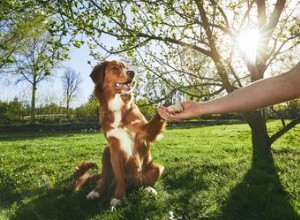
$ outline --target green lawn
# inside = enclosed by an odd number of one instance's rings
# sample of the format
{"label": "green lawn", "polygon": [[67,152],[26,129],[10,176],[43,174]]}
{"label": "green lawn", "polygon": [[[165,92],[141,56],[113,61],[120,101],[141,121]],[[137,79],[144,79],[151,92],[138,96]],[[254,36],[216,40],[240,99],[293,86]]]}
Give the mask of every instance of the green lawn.
{"label": "green lawn", "polygon": [[[162,179],[158,181],[155,187],[159,193],[156,197],[152,197],[139,190],[129,193],[119,208],[115,212],[110,211],[109,202],[112,192],[107,192],[99,201],[85,201],[88,189],[76,194],[70,191],[72,180],[71,175],[75,166],[84,160],[88,159],[93,160],[100,164],[101,153],[106,143],[102,133],[28,133],[0,134],[0,219],[94,219],[239,219],[300,219],[300,125],[290,131],[273,145],[273,158],[263,161],[256,159],[252,160],[251,136],[247,125],[223,125],[186,129],[170,129],[166,131],[163,139],[155,143],[152,149],[152,156],[155,161],[164,165],[166,169]],[[280,128],[280,123],[273,122],[268,125],[274,131]],[[48,189],[45,183],[45,177],[52,184],[52,188]]]}

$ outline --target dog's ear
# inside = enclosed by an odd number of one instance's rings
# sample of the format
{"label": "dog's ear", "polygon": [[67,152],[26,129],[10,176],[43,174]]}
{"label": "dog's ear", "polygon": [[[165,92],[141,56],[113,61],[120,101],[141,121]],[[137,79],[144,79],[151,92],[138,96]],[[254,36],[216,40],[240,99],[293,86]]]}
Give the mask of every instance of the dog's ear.
{"label": "dog's ear", "polygon": [[90,76],[95,84],[98,85],[102,86],[104,81],[105,75],[105,71],[108,61],[104,61],[104,62],[97,64],[93,69],[90,75]]}

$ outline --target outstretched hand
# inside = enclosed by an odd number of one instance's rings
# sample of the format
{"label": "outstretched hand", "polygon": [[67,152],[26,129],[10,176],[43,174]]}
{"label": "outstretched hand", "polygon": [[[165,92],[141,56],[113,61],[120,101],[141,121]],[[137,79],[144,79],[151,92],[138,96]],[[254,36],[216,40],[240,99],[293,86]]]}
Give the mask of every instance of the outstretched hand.
{"label": "outstretched hand", "polygon": [[180,104],[169,106],[170,107],[161,106],[158,108],[158,112],[161,117],[162,118],[167,121],[180,121],[186,119],[188,119],[199,116],[199,103],[192,101],[185,101]]}

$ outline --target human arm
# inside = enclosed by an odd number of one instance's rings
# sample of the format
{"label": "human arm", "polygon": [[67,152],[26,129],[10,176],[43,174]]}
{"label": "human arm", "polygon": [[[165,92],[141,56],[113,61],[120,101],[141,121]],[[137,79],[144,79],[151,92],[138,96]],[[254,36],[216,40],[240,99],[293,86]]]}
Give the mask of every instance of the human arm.
{"label": "human arm", "polygon": [[218,114],[233,112],[244,112],[253,110],[259,108],[261,108],[276,104],[296,98],[300,96],[300,61],[296,66],[287,72],[276,76],[257,81],[222,97],[206,102],[200,102],[188,101],[181,103],[183,111],[175,114],[171,114],[166,107],[162,106],[157,110],[163,119],[170,121],[175,120],[180,120],[192,118],[204,115],[220,113]]}

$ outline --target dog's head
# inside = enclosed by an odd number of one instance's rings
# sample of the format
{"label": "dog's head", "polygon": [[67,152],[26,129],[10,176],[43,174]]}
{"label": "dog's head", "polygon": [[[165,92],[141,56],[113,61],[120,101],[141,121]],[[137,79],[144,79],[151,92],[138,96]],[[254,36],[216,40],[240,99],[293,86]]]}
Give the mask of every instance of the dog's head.
{"label": "dog's head", "polygon": [[103,91],[107,90],[112,91],[116,94],[118,93],[118,94],[122,95],[131,93],[135,85],[135,75],[134,71],[128,69],[128,67],[123,63],[119,61],[114,60],[112,61],[105,61],[95,66],[90,76],[95,84],[96,84],[97,88]]}

